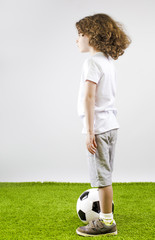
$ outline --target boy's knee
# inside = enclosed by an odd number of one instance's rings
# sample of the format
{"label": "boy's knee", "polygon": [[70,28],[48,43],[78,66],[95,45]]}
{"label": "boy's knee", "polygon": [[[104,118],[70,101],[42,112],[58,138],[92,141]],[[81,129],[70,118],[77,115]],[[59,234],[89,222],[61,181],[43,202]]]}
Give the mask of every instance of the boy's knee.
{"label": "boy's knee", "polygon": [[98,189],[108,187],[112,186],[112,184],[109,185],[101,186],[98,187]]}

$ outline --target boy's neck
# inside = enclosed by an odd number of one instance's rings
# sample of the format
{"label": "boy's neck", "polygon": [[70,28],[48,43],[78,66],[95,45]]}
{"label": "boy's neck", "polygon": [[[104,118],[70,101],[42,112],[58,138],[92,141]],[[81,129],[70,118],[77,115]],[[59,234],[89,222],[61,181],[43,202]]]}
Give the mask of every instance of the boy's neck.
{"label": "boy's neck", "polygon": [[95,50],[92,48],[91,47],[89,51],[92,57],[94,55],[98,52],[102,52],[101,51]]}

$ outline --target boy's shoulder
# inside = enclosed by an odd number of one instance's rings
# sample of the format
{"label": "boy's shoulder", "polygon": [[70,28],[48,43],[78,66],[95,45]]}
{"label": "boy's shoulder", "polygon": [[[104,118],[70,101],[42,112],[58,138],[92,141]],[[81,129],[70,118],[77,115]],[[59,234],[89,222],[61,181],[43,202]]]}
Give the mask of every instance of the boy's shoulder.
{"label": "boy's shoulder", "polygon": [[84,61],[83,66],[83,71],[88,71],[88,69],[92,69],[92,71],[98,71],[102,73],[108,70],[109,72],[109,65],[111,70],[111,71],[115,70],[115,65],[114,67],[113,59],[110,57],[108,57],[108,58],[101,54],[97,54],[97,55],[88,56]]}
{"label": "boy's shoulder", "polygon": [[92,64],[98,65],[98,63],[95,57],[96,56],[90,56],[88,57],[87,57],[84,61],[83,65],[86,66],[90,66]]}
{"label": "boy's shoulder", "polygon": [[95,54],[94,56],[90,56],[85,59],[83,65],[83,69],[87,71],[88,69],[92,69],[92,71],[100,71],[101,73],[103,72],[102,69],[103,62],[101,60],[101,63],[99,59]]}
{"label": "boy's shoulder", "polygon": [[111,62],[112,60],[113,59],[109,56],[108,58],[104,56],[100,51],[99,54],[96,54],[88,57],[84,60],[84,64],[92,64],[90,63],[97,65],[99,65],[107,62]]}

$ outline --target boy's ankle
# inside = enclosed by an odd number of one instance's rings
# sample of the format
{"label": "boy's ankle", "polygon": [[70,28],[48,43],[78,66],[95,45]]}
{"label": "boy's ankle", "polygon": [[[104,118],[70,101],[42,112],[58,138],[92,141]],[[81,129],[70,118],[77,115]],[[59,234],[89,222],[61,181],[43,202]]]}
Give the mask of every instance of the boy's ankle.
{"label": "boy's ankle", "polygon": [[110,213],[105,213],[107,214],[100,212],[100,218],[102,221],[103,222],[107,225],[111,225],[114,221],[112,212]]}
{"label": "boy's ankle", "polygon": [[109,226],[113,224],[113,223],[117,224],[116,223],[114,219],[110,222],[108,222],[102,219],[100,219],[102,223],[103,222],[105,225]]}

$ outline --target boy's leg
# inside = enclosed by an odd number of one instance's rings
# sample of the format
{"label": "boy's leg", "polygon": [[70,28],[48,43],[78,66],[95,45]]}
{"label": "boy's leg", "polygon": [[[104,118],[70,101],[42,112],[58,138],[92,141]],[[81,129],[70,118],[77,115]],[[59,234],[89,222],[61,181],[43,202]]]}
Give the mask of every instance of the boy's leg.
{"label": "boy's leg", "polygon": [[[110,224],[113,220],[112,208],[113,192],[112,183],[110,184],[108,184],[103,187],[99,187],[99,198],[101,211],[100,214],[100,218],[104,220],[105,223]],[[108,136],[109,144],[108,142],[109,148],[109,160],[107,157],[110,167],[109,165],[112,176],[113,166],[115,150],[115,147],[117,139],[117,130],[112,130],[114,131],[110,131],[110,133]],[[112,179],[111,180],[112,182]]]}
{"label": "boy's leg", "polygon": [[108,185],[110,186],[100,187],[99,188],[99,192],[100,208],[102,213],[110,213],[112,212],[112,208],[113,192],[112,185]]}
{"label": "boy's leg", "polygon": [[99,199],[101,212],[100,213],[100,219],[102,219],[103,220],[105,224],[110,224],[116,221],[113,218],[112,208],[113,192],[112,185],[108,185],[110,186],[101,187],[97,188],[99,189]]}

